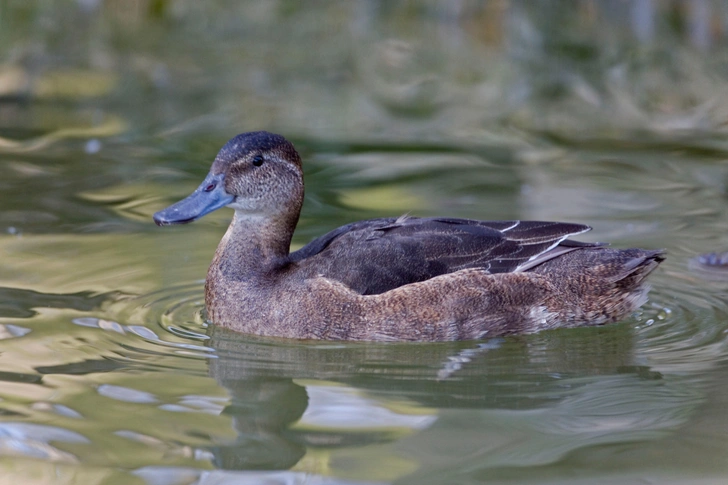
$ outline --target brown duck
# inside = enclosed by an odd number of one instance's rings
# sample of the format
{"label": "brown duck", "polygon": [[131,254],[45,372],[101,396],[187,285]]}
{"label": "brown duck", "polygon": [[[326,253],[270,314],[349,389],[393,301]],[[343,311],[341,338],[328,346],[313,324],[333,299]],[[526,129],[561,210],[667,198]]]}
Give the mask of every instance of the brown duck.
{"label": "brown duck", "polygon": [[436,341],[486,338],[506,335],[531,333],[552,328],[598,325],[619,320],[645,302],[649,288],[643,280],[664,258],[662,250],[620,249],[566,239],[590,230],[586,225],[556,222],[510,221],[491,222],[449,218],[398,217],[355,222],[331,231],[291,254],[289,248],[303,202],[304,190],[301,160],[291,143],[281,136],[266,132],[253,132],[235,136],[220,150],[207,177],[189,197],[153,215],[157,225],[188,223],[226,205],[235,210],[234,217],[215,254],[206,278],[205,297],[208,316],[214,323],[240,332],[299,339]]}

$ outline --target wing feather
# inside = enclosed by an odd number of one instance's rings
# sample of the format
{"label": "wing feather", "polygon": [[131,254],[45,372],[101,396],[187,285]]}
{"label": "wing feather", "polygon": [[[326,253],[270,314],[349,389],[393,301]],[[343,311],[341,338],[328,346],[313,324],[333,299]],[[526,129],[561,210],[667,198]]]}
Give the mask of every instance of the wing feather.
{"label": "wing feather", "polygon": [[467,268],[480,268],[491,273],[525,271],[566,252],[585,246],[595,246],[599,244],[581,243],[566,239],[590,230],[589,226],[570,223],[531,221],[480,221],[450,218],[423,218],[402,217],[361,221],[340,227],[318,238],[290,255],[290,261],[305,273],[307,267],[316,268],[318,274],[340,281],[363,294],[377,294],[407,284]]}

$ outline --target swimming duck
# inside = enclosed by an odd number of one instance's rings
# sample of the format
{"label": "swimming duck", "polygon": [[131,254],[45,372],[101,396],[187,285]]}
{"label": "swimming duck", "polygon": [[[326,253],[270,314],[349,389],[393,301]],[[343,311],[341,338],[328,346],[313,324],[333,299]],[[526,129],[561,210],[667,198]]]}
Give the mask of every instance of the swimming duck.
{"label": "swimming duck", "polygon": [[525,334],[553,328],[598,325],[619,320],[646,302],[648,288],[644,280],[665,258],[662,250],[612,249],[598,243],[585,243],[568,239],[591,229],[586,225],[556,222],[514,221],[491,222],[451,218],[420,218],[405,216],[353,222],[321,236],[295,252],[289,250],[304,198],[304,184],[300,156],[289,141],[279,135],[262,131],[241,134],[231,139],[218,153],[206,178],[190,196],[152,216],[158,226],[188,223],[224,206],[234,209],[234,217],[218,247],[208,271],[205,286],[205,302],[209,319],[214,323],[244,333],[300,339],[430,341],[478,339],[515,334]]}

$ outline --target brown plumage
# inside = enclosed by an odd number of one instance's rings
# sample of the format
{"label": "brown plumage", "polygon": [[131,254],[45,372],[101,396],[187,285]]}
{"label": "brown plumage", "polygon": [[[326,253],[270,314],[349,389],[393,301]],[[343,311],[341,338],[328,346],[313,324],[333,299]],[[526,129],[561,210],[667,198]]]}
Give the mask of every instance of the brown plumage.
{"label": "brown plumage", "polygon": [[534,332],[550,328],[598,325],[621,319],[646,301],[645,277],[665,258],[662,251],[634,249],[621,250],[566,239],[589,230],[586,225],[552,222],[522,221],[477,221],[460,219],[407,217],[361,221],[342,226],[292,253],[288,252],[303,200],[303,180],[300,157],[287,139],[264,131],[235,136],[220,150],[207,177],[191,196],[153,215],[157,225],[187,223],[223,206],[235,208],[235,215],[213,258],[206,280],[205,299],[209,318],[215,323],[244,333],[304,339],[434,341],[482,338]]}

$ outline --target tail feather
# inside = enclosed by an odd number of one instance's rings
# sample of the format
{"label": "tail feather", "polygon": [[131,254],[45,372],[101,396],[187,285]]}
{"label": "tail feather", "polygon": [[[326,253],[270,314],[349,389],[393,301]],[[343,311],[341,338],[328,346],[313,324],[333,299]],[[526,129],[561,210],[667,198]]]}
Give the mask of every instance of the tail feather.
{"label": "tail feather", "polygon": [[641,283],[661,262],[665,260],[665,254],[664,250],[654,250],[650,251],[644,250],[623,250],[626,251],[638,251],[639,254],[626,261],[622,262],[621,271],[616,272],[610,280],[615,283],[622,281],[625,287],[635,286]]}
{"label": "tail feather", "polygon": [[554,303],[565,326],[590,325],[597,325],[621,319],[645,303],[650,286],[644,280],[665,258],[664,250],[614,249],[602,247],[580,249],[564,254],[531,270],[546,276],[558,289],[559,300]]}

